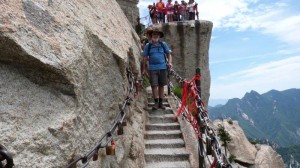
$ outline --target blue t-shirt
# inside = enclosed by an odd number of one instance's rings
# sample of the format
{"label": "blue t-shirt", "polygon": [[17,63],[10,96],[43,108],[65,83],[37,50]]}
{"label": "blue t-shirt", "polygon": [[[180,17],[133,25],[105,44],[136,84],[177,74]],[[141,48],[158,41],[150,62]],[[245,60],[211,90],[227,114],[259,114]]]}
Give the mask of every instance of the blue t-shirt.
{"label": "blue t-shirt", "polygon": [[[146,44],[144,48],[144,52],[143,53],[144,57],[148,57],[149,55],[149,64],[148,69],[150,70],[154,70],[167,69],[165,57],[165,54],[170,54],[170,50],[166,43],[164,42],[159,42],[157,46],[155,45],[151,42],[150,42]],[[151,48],[148,54],[148,51],[149,43],[151,43]],[[163,47],[162,45],[164,45],[164,49]]]}

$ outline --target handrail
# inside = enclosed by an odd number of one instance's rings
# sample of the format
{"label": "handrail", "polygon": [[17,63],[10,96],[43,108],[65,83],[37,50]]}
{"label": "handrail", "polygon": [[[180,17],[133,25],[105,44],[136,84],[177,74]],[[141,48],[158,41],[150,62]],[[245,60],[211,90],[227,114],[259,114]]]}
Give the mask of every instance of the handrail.
{"label": "handrail", "polygon": [[[193,116],[185,105],[182,107],[183,112],[181,113],[186,120],[191,123],[193,127],[195,132],[198,136],[199,148],[199,162],[202,157],[203,161],[205,156],[209,162],[211,168],[217,167],[220,168],[230,168],[232,167],[229,162],[225,155],[221,151],[221,147],[218,136],[213,128],[209,126],[208,122],[210,121],[208,113],[204,106],[204,103],[201,97],[200,69],[197,67],[195,78],[194,80],[189,81],[183,78],[173,69],[169,69],[169,74],[173,76],[176,80],[182,87],[186,84],[192,93],[194,100],[193,100],[197,109],[197,114]],[[172,94],[175,99],[178,103],[182,105],[182,101],[173,94]],[[205,168],[205,163],[198,163],[200,168]],[[174,88],[174,86],[170,80],[169,81],[168,87]],[[212,155],[214,161],[212,162],[209,160],[208,155]],[[206,145],[206,151],[204,148],[204,140]]]}
{"label": "handrail", "polygon": [[[113,146],[114,146],[115,141],[113,137],[113,134],[116,130],[118,127],[118,135],[124,134],[123,133],[123,126],[126,126],[126,122],[124,122],[124,119],[126,115],[126,107],[131,104],[129,103],[133,100],[130,96],[133,91],[134,84],[136,84],[134,75],[133,75],[132,71],[128,68],[125,70],[127,71],[127,75],[129,82],[129,86],[127,90],[127,95],[121,108],[119,112],[116,116],[112,126],[111,127],[108,132],[102,135],[94,147],[93,147],[87,152],[82,156],[80,156],[69,163],[68,164],[65,168],[72,168],[76,167],[76,165],[80,160],[82,163],[81,168],[86,168],[89,163],[92,157],[95,162],[98,158],[98,152],[100,148],[110,147],[109,146],[110,142],[112,147]],[[115,150],[111,148],[110,148],[109,149]],[[114,155],[114,151],[112,152]]]}

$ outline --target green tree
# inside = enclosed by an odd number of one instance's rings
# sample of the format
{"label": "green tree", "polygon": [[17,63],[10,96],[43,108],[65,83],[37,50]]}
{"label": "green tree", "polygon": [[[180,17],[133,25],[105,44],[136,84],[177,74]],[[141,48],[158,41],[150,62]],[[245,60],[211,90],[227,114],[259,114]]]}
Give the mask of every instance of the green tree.
{"label": "green tree", "polygon": [[236,158],[236,156],[232,154],[230,154],[229,159],[228,159],[231,164]]}
{"label": "green tree", "polygon": [[223,142],[222,146],[224,146],[225,150],[225,155],[227,158],[227,144],[231,142],[232,139],[231,138],[229,134],[225,129],[224,126],[220,125],[218,127],[218,136],[219,136],[221,141]]}

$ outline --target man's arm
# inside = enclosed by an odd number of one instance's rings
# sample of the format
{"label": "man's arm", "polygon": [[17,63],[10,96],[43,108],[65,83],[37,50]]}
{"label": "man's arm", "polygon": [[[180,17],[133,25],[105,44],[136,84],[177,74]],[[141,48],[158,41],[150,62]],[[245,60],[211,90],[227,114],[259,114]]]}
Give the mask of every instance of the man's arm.
{"label": "man's arm", "polygon": [[167,56],[168,60],[168,64],[169,68],[172,68],[173,67],[172,62],[172,56],[170,52]]}
{"label": "man's arm", "polygon": [[142,75],[148,75],[147,68],[147,63],[149,55],[148,51],[149,45],[149,43],[147,43],[144,48],[143,54],[142,65]]}
{"label": "man's arm", "polygon": [[165,52],[168,64],[169,69],[170,68],[174,67],[172,65],[172,58],[171,51],[166,42],[163,42],[162,44],[164,49],[164,53]]}

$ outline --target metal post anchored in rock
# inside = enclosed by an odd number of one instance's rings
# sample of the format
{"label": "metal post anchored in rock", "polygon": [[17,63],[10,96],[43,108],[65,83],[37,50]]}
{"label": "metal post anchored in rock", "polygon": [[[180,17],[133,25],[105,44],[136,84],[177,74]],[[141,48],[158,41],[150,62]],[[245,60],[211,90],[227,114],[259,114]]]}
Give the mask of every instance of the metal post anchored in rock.
{"label": "metal post anchored in rock", "polygon": [[[0,168],[13,168],[14,166],[13,160],[12,156],[3,145],[0,144]],[[3,161],[6,160],[6,165],[3,165],[2,162]]]}
{"label": "metal post anchored in rock", "polygon": [[197,79],[196,77],[195,82],[198,94],[201,96],[201,72],[200,68],[196,68],[196,75]]}

